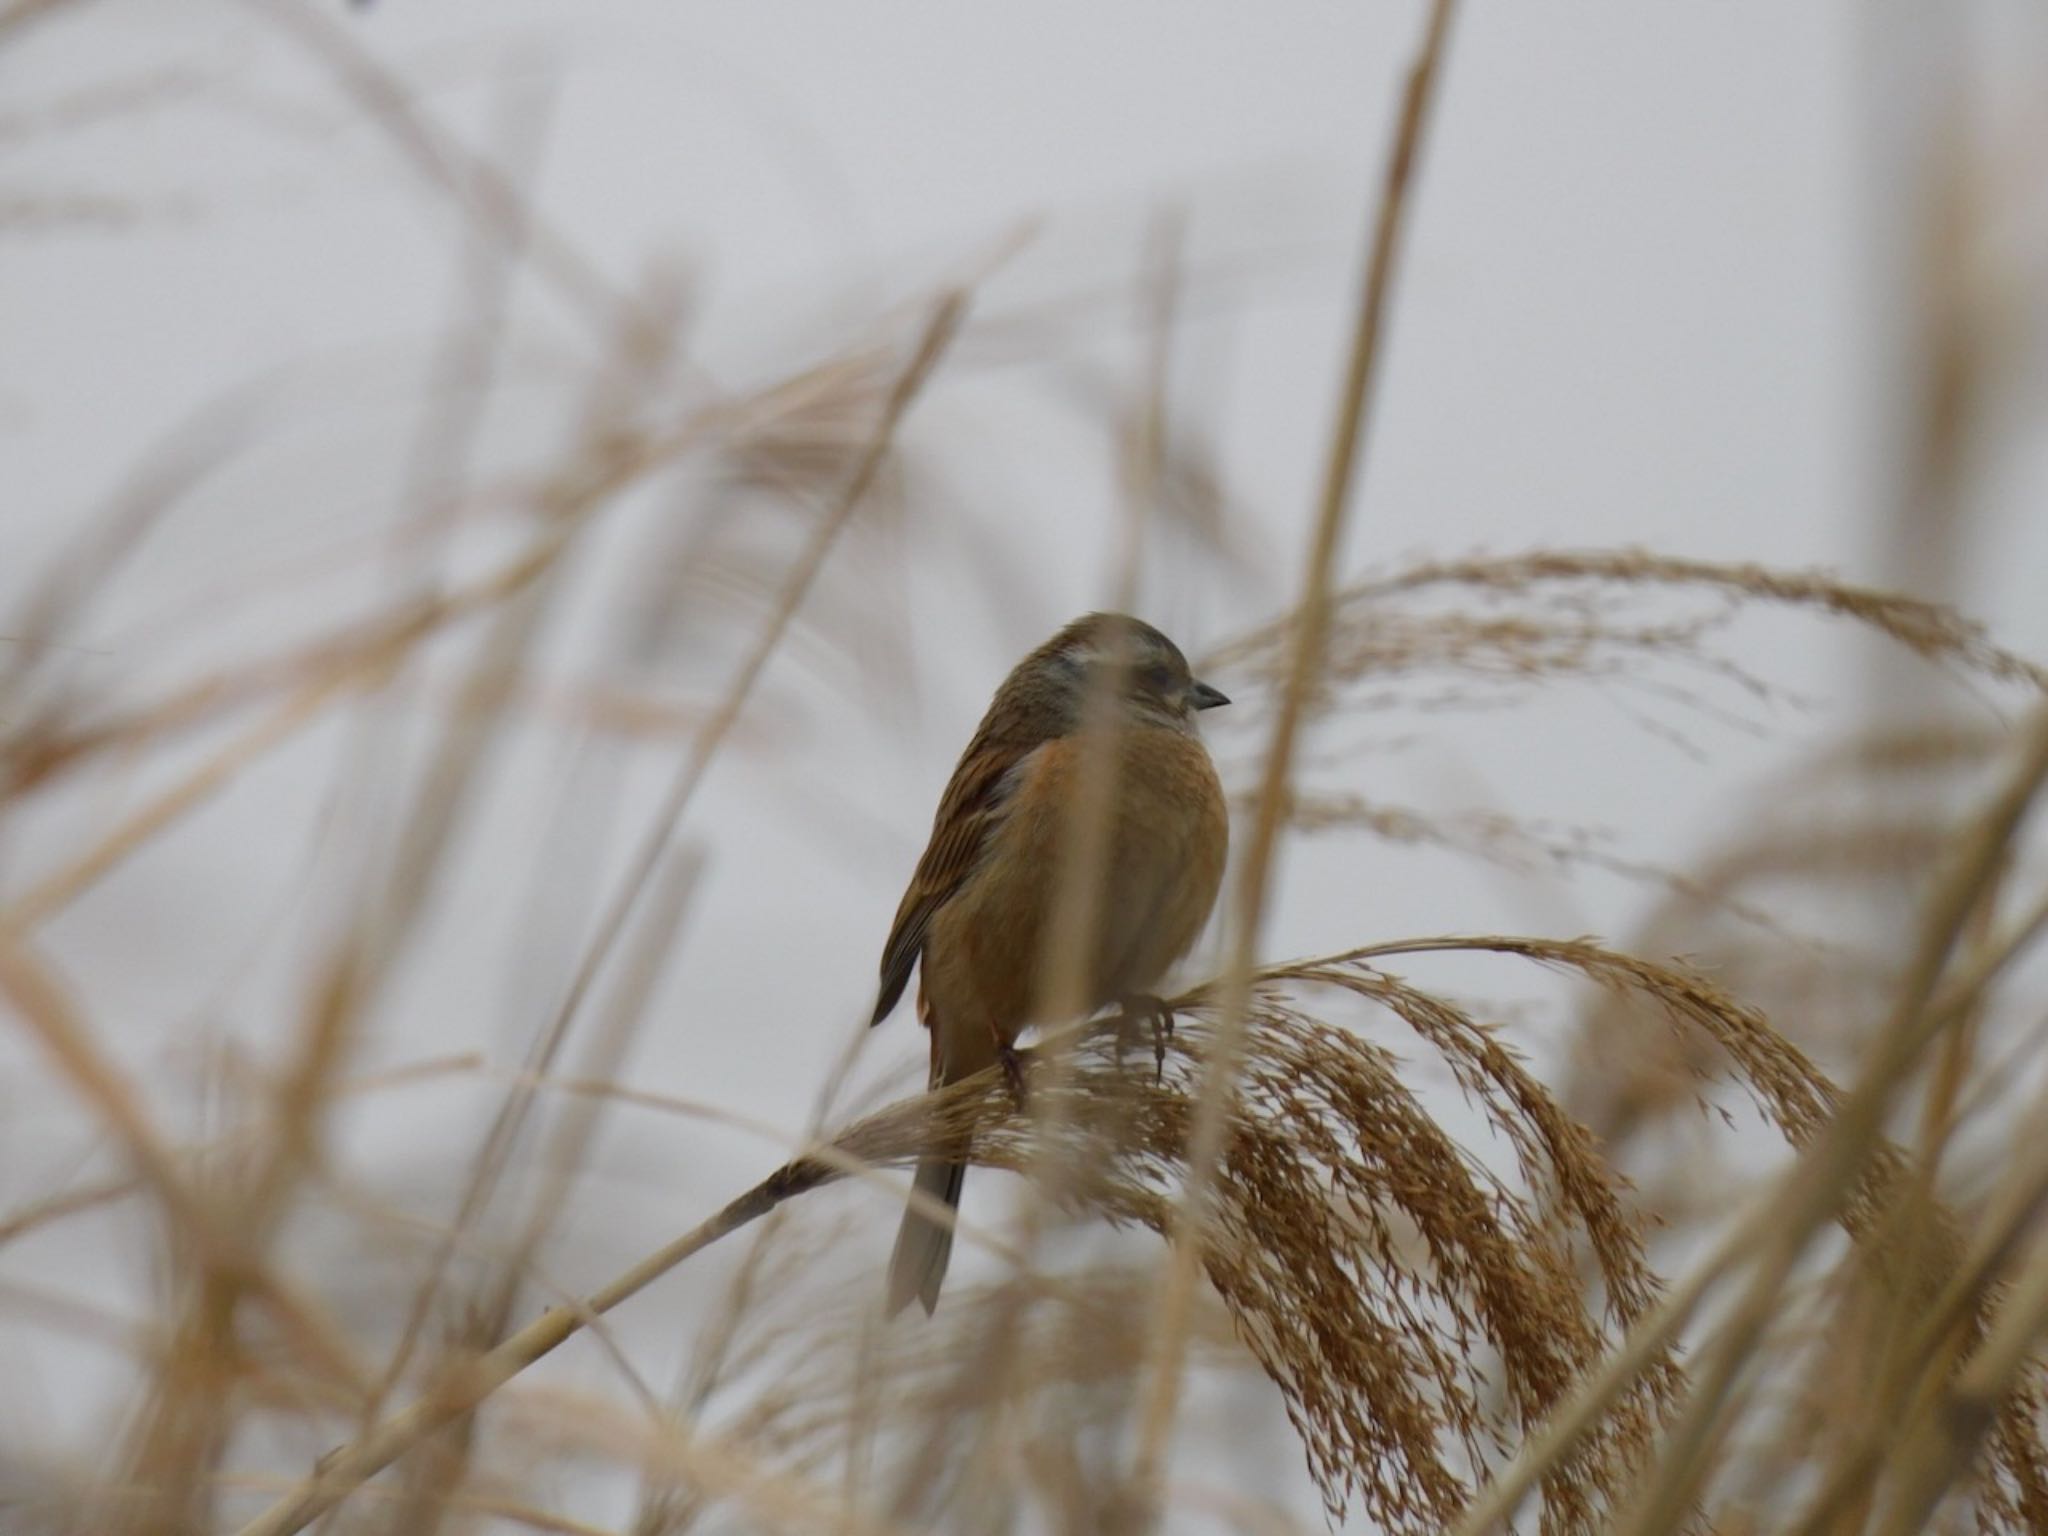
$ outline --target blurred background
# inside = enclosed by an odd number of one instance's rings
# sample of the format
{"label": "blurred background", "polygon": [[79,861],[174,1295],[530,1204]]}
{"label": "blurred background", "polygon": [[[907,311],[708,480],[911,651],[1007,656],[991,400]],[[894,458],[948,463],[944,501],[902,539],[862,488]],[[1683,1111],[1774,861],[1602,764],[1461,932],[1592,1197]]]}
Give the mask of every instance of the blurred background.
{"label": "blurred background", "polygon": [[[0,725],[9,734],[0,915],[65,980],[80,1020],[202,1182],[314,1060],[322,1112],[265,1239],[380,1361],[464,1202],[566,1294],[590,1290],[769,1171],[815,1124],[920,1085],[925,1045],[908,1008],[862,1040],[880,945],[957,753],[1008,665],[1076,613],[1125,603],[1170,632],[1239,703],[1203,721],[1233,791],[1254,785],[1279,685],[1238,642],[1296,601],[1370,219],[1423,9],[1417,5],[794,3],[17,0],[0,8]],[[2011,654],[2045,656],[2048,24],[2030,4],[1556,4],[1461,7],[1422,152],[1340,583],[1531,551],[1621,551],[1837,577],[1959,607]],[[1283,846],[1264,948],[1275,959],[1430,933],[1592,934],[1702,961],[1826,1065],[1850,1071],[1880,961],[1916,908],[1927,842],[1984,779],[1985,756],[1913,745],[1999,738],[2021,711],[2025,681],[1887,643],[1828,603],[1655,580],[1543,600],[1556,647],[1535,667],[1498,636],[1433,666],[1359,670],[1302,746],[1304,822]],[[63,1505],[137,1429],[178,1263],[116,1143],[30,1030],[0,1034],[0,1481]],[[1688,1113],[1654,1145],[1629,1140],[1656,1097],[1596,1043],[1599,1010],[1570,986],[1477,967],[1430,974],[1490,1012],[1673,1221],[1672,1256],[1726,1205],[1704,1168],[1769,1162]],[[1174,1443],[1188,1529],[1319,1529],[1324,1519],[1277,1401],[1254,1368],[1200,1377]],[[745,1251],[731,1244],[627,1304],[612,1335],[657,1394],[703,1370]],[[548,1438],[537,1398],[493,1450],[492,1471],[583,1529],[627,1530],[642,1505],[633,1468]],[[871,1300],[897,1212],[884,1189],[822,1195],[783,1291],[811,1310]],[[347,1433],[348,1417],[272,1401],[239,1422],[213,1528],[230,1529]],[[968,291],[967,322],[905,412],[875,486],[801,581],[939,293]],[[575,1017],[546,1071],[628,1086],[642,1103],[547,1094],[508,1151],[479,1152],[564,1010]],[[662,870],[602,968],[578,980],[623,881],[651,848]],[[540,1379],[629,1403],[603,1348],[579,1340]],[[1386,600],[1418,622],[1510,602],[1456,582]],[[1014,1180],[971,1183],[967,1215],[999,1229],[1018,1215]],[[1841,826],[1834,854],[1772,869],[1759,847]],[[322,986],[348,975],[346,1022],[320,1035]],[[529,1282],[515,1321],[561,1298]],[[671,832],[664,806],[702,766]]]}

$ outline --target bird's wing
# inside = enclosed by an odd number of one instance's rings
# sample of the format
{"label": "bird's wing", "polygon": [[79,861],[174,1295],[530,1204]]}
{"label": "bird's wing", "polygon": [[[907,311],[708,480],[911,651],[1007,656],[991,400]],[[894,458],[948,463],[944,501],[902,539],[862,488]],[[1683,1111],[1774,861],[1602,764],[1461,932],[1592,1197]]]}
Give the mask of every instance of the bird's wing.
{"label": "bird's wing", "polygon": [[984,726],[958,763],[935,816],[932,836],[899,906],[881,958],[879,996],[871,1023],[878,1023],[895,1007],[914,967],[935,913],[973,873],[1006,813],[1015,788],[1042,741],[996,736]]}

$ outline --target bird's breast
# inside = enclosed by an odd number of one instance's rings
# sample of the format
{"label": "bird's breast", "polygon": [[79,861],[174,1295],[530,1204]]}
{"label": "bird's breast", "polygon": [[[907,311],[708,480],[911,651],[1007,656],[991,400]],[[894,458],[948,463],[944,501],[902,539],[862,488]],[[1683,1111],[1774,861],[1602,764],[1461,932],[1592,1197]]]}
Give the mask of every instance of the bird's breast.
{"label": "bird's breast", "polygon": [[[1150,728],[1130,731],[1121,743],[1104,832],[1096,842],[1099,886],[1080,985],[1090,1009],[1153,987],[1200,935],[1220,886],[1229,840],[1223,792],[1207,751],[1192,734]],[[1081,739],[1070,738],[1044,744],[1023,768],[1007,814],[974,874],[935,917],[924,952],[925,982],[938,1018],[971,1017],[1009,1037],[1047,1015],[1042,1000],[1061,968],[1048,950],[1063,930],[1056,908],[1077,889],[1067,872],[1091,841],[1076,824],[1079,812],[1094,801],[1088,786],[1089,756]],[[1074,976],[1070,965],[1062,991],[1071,999]]]}

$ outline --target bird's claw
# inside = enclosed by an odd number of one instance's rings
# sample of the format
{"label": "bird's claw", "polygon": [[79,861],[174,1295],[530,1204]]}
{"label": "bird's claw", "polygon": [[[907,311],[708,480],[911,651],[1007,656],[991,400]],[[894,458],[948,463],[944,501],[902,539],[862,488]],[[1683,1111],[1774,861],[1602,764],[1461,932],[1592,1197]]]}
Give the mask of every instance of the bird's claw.
{"label": "bird's claw", "polygon": [[1155,1059],[1155,1083],[1162,1081],[1168,1041],[1173,1037],[1175,1029],[1175,1012],[1164,998],[1151,994],[1130,994],[1119,1000],[1126,1021],[1133,1022],[1142,1019],[1149,1023]]}
{"label": "bird's claw", "polygon": [[1021,1055],[1010,1041],[992,1026],[991,1033],[994,1038],[996,1058],[1014,1100],[1017,1113],[1026,1113],[1028,1106],[1028,1093]]}

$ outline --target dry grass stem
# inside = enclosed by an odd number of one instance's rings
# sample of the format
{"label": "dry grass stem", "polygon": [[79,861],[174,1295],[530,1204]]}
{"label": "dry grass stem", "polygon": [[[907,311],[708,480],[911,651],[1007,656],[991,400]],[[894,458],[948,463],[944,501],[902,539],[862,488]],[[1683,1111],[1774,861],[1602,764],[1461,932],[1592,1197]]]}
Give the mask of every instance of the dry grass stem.
{"label": "dry grass stem", "polygon": [[1232,935],[1218,1048],[1207,1065],[1180,1224],[1163,1276],[1155,1330],[1155,1361],[1140,1418],[1132,1481],[1140,1505],[1155,1505],[1180,1394],[1185,1339],[1209,1221],[1209,1185],[1225,1149],[1240,1062],[1240,1031],[1259,943],[1272,862],[1289,800],[1296,739],[1321,669],[1339,539],[1351,505],[1354,479],[1381,354],[1381,335],[1415,167],[1453,12],[1452,0],[1433,0],[1422,45],[1409,74],[1384,175],[1382,194],[1364,267],[1355,328],[1338,405],[1291,647],[1289,669],[1266,757],[1249,845],[1242,854],[1227,917]]}

